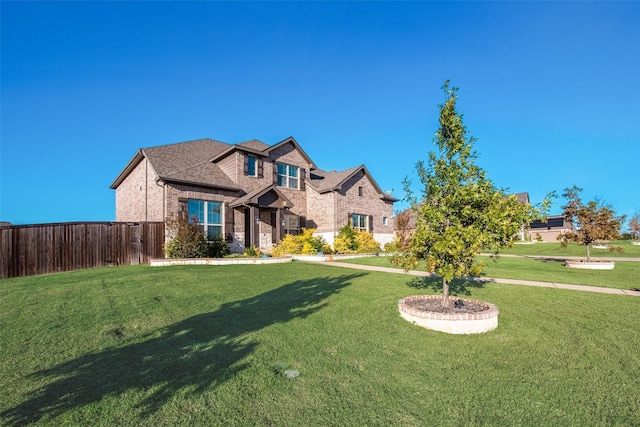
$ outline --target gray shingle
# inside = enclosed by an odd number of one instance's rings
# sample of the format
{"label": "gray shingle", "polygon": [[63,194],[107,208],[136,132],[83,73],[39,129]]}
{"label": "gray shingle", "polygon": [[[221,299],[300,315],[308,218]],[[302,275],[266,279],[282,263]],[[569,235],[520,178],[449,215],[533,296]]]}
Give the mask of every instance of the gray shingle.
{"label": "gray shingle", "polygon": [[234,182],[216,165],[208,161],[213,157],[231,146],[228,144],[210,139],[197,140],[161,146],[146,148],[142,150],[160,178],[170,181],[187,182],[227,188],[236,188]]}

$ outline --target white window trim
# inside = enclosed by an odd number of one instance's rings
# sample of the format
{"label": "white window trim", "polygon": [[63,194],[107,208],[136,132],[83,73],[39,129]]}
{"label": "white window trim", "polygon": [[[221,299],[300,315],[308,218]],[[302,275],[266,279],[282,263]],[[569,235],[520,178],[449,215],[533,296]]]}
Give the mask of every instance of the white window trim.
{"label": "white window trim", "polygon": [[[359,231],[368,231],[369,229],[369,223],[368,225],[369,220],[369,216],[367,215],[362,214],[352,213],[350,218],[352,227],[356,230]],[[360,218],[364,218],[364,227],[360,226]],[[357,226],[354,222],[355,217],[358,217]]]}
{"label": "white window trim", "polygon": [[[301,168],[297,166],[280,162],[276,163],[276,172],[278,183],[282,177],[283,182],[282,185],[278,184],[280,186],[285,188],[298,189],[300,188],[300,177],[301,173],[300,172]],[[297,172],[295,177],[289,175],[291,168],[295,168]],[[279,167],[282,164],[285,168],[285,173],[280,175]],[[295,186],[292,186],[290,182],[293,178],[297,181]]]}
{"label": "white window trim", "polygon": [[[206,238],[209,238],[207,231],[209,226],[213,226],[220,227],[220,234],[216,237],[224,238],[224,220],[225,222],[224,213],[225,215],[224,203],[220,201],[216,201],[197,199],[188,199],[187,204],[187,210],[189,217],[189,221],[191,222],[193,216],[196,215],[188,211],[188,206],[190,201],[194,201],[203,202],[204,208],[203,219],[204,219],[203,223],[198,220],[198,225],[203,229]],[[220,204],[220,224],[212,223],[208,223],[208,215],[209,203],[216,203]]]}

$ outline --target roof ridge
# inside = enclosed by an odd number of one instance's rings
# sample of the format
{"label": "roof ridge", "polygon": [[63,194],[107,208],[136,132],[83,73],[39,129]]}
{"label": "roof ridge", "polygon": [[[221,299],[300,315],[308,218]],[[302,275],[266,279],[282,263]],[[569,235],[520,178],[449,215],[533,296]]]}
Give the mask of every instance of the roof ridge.
{"label": "roof ridge", "polygon": [[221,141],[210,138],[198,138],[200,139],[196,139],[185,141],[177,142],[165,144],[146,147],[142,148],[144,150],[162,148],[184,144],[192,143],[197,142],[211,142],[223,144],[227,145],[231,145],[231,144]]}

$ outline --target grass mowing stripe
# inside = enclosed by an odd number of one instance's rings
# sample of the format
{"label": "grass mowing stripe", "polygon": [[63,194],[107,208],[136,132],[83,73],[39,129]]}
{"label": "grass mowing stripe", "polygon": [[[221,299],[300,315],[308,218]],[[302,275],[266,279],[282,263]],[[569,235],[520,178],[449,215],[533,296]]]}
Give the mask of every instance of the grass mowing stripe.
{"label": "grass mowing stripe", "polygon": [[[39,425],[304,425],[454,425],[467,424],[566,425],[636,425],[640,423],[638,401],[640,366],[640,338],[634,329],[639,305],[637,298],[495,284],[471,289],[472,297],[494,303],[500,310],[499,328],[489,333],[471,336],[455,336],[421,329],[398,316],[397,299],[420,291],[406,287],[407,276],[354,271],[304,263],[265,266],[120,267],[38,277],[3,280],[0,289],[0,339],[4,356],[0,369],[0,416],[8,426],[37,421]],[[288,379],[273,372],[278,361],[302,372],[298,378]],[[64,328],[48,328],[45,319],[64,319]],[[120,337],[107,333],[113,324],[124,328]]]}

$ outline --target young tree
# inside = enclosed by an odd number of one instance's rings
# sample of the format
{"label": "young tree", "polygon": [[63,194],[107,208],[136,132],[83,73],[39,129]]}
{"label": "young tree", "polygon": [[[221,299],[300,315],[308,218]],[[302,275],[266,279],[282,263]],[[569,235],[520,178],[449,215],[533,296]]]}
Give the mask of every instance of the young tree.
{"label": "young tree", "polygon": [[632,237],[632,239],[639,239],[640,237],[640,211],[637,211],[634,215],[629,221],[629,230]]}
{"label": "young tree", "polygon": [[[485,172],[473,162],[478,156],[473,150],[474,137],[467,137],[467,130],[463,123],[463,116],[456,111],[457,88],[450,88],[447,80],[442,88],[446,95],[446,101],[440,107],[439,127],[433,141],[439,152],[430,152],[428,167],[421,161],[415,166],[423,188],[422,200],[418,202],[410,189],[411,183],[407,178],[404,183],[405,191],[415,213],[416,225],[408,250],[394,258],[393,262],[407,269],[414,268],[422,261],[426,262],[427,269],[442,277],[442,306],[449,305],[449,284],[453,279],[479,275],[485,266],[476,256],[482,251],[492,251],[496,256],[500,249],[510,246],[522,226],[526,226],[539,215],[539,209],[521,202],[514,196],[507,196],[488,179]],[[548,207],[548,200],[543,204]]]}
{"label": "young tree", "polygon": [[404,251],[408,249],[411,236],[412,228],[412,210],[405,210],[396,215],[395,222],[395,230],[396,234],[395,245],[397,248],[397,250]]}
{"label": "young tree", "polygon": [[[562,195],[567,201],[566,205],[562,206],[564,218],[574,226],[576,231],[567,232],[558,236],[562,246],[566,246],[568,242],[577,242],[586,246],[587,261],[590,261],[590,246],[595,242],[613,240],[619,236],[619,231],[621,226],[624,222],[625,216],[616,217],[612,207],[595,200],[590,201],[585,205],[580,198],[580,194],[583,190],[575,185],[570,188],[566,188]],[[609,250],[617,249],[610,245]]]}

